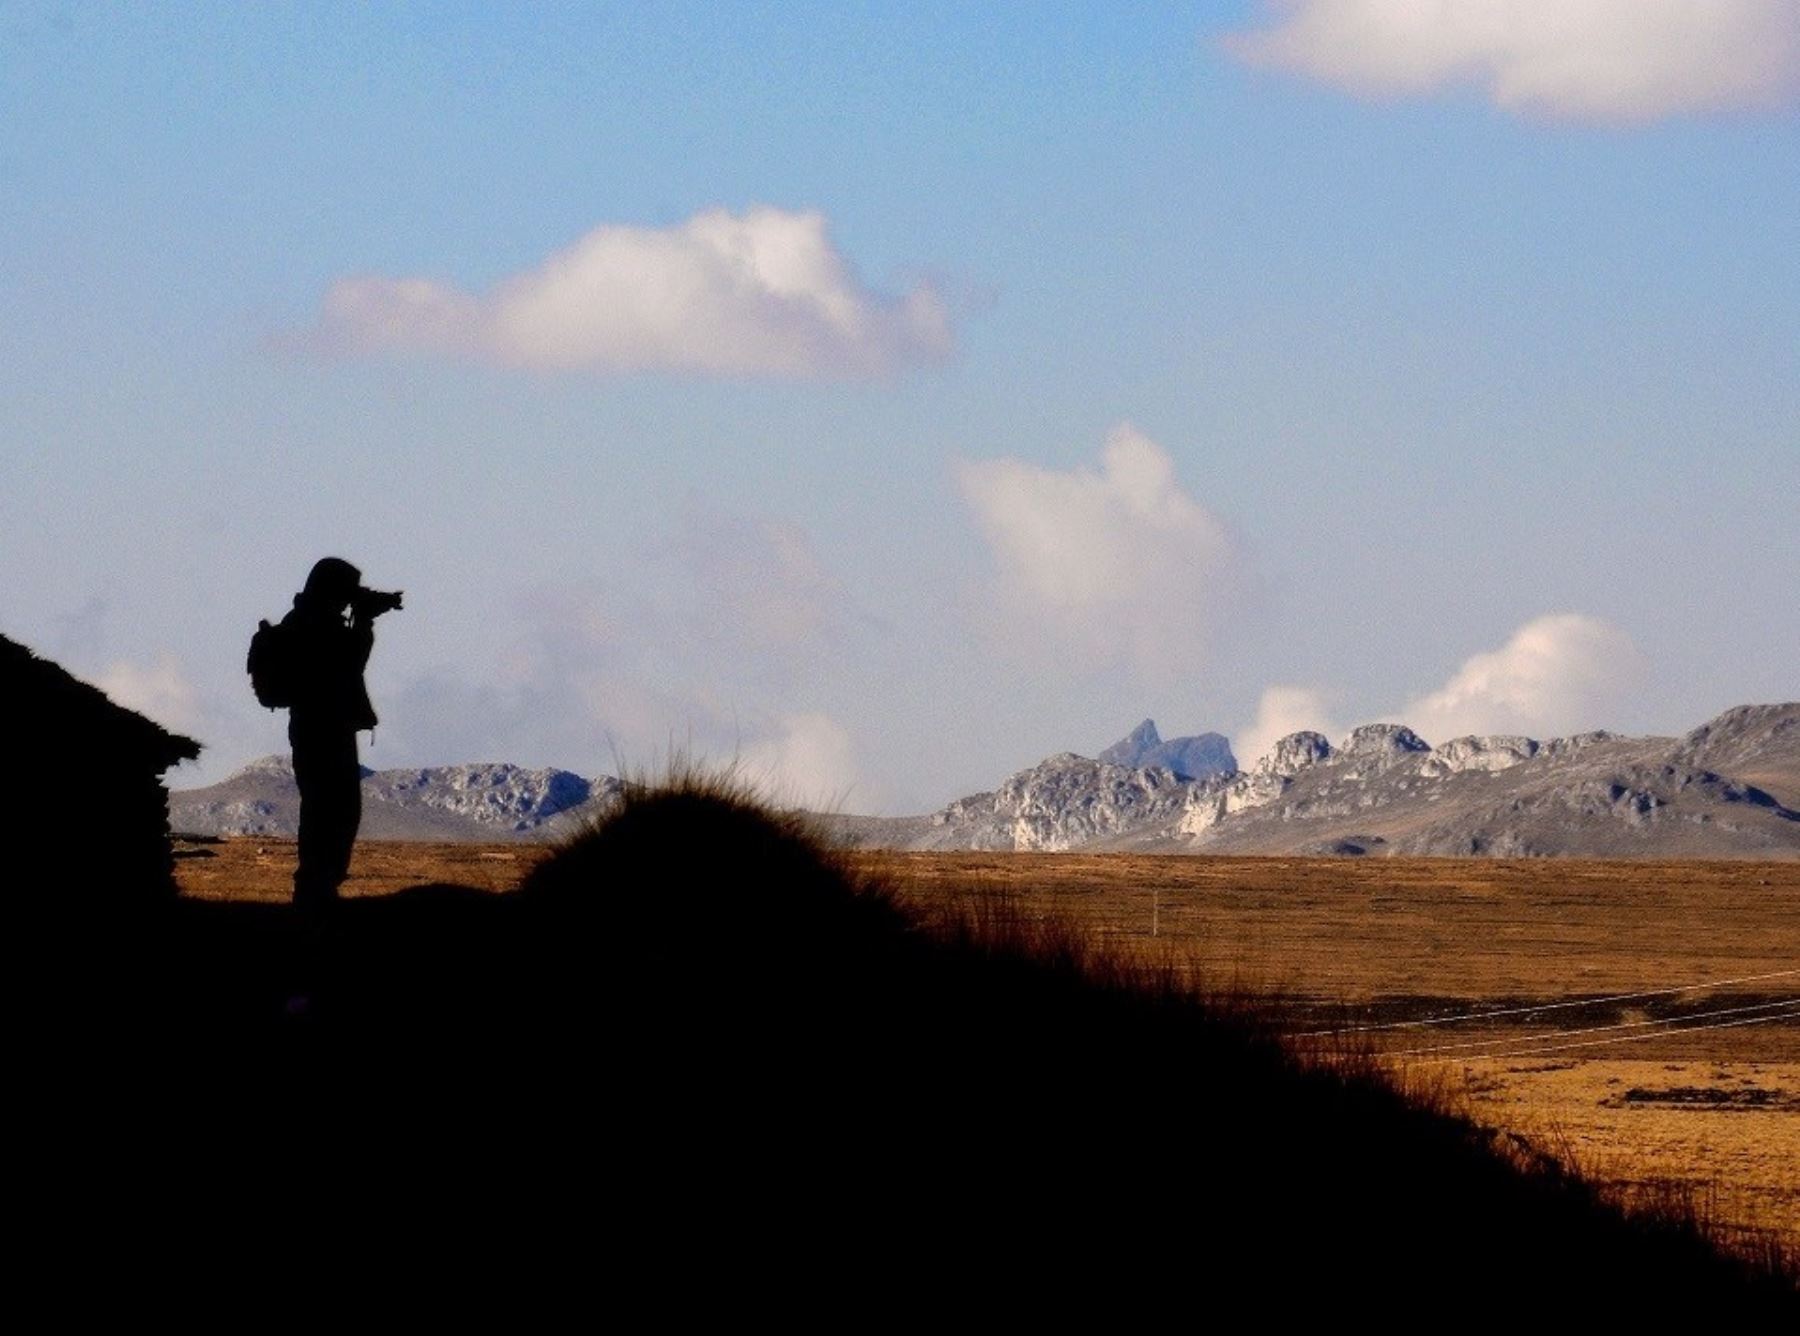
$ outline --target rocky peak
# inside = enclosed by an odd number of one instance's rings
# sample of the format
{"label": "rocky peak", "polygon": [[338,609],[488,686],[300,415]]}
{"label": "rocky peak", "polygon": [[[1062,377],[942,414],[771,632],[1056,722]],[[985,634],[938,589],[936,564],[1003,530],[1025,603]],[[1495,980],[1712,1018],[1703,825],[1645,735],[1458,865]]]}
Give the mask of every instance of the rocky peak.
{"label": "rocky peak", "polygon": [[588,800],[595,790],[592,782],[571,772],[554,769],[528,769],[507,763],[462,765],[379,772],[369,778],[370,796],[425,809],[446,812],[520,833],[534,829],[553,816]]}
{"label": "rocky peak", "polygon": [[1343,757],[1372,757],[1403,756],[1411,753],[1431,751],[1430,745],[1403,724],[1366,724],[1355,729],[1339,749]]}
{"label": "rocky peak", "polygon": [[1731,708],[1686,734],[1683,740],[1689,748],[1698,748],[1710,743],[1741,739],[1748,736],[1777,735],[1800,732],[1800,701],[1780,704],[1744,705]]}
{"label": "rocky peak", "polygon": [[1122,739],[1101,751],[1096,759],[1100,762],[1131,767],[1140,765],[1140,758],[1160,746],[1162,741],[1153,719],[1147,718]]}
{"label": "rocky peak", "polygon": [[960,799],[929,818],[934,828],[957,831],[959,847],[1048,851],[1061,850],[1122,833],[1159,819],[1172,821],[1183,808],[1190,785],[1160,767],[1123,766],[1062,752],[1010,777],[994,791]]}
{"label": "rocky peak", "polygon": [[1214,732],[1162,740],[1152,719],[1146,719],[1124,738],[1102,751],[1097,759],[1101,762],[1133,768],[1166,768],[1182,780],[1236,772],[1237,763],[1226,737]]}
{"label": "rocky peak", "polygon": [[1208,733],[1166,741],[1150,755],[1151,763],[1165,766],[1182,779],[1197,779],[1234,773],[1238,768],[1236,758],[1227,739],[1217,732]]}
{"label": "rocky peak", "polygon": [[1680,757],[1688,764],[1736,777],[1746,777],[1775,793],[1791,808],[1800,808],[1800,701],[1781,704],[1741,706],[1727,711],[1686,735],[1680,742]]}
{"label": "rocky peak", "polygon": [[1800,703],[1740,706],[1729,710],[1688,733],[1682,740],[1684,754],[1703,764],[1752,762],[1771,752],[1800,752]]}
{"label": "rocky peak", "polygon": [[1434,750],[1427,764],[1427,773],[1439,775],[1457,773],[1468,770],[1496,773],[1530,759],[1539,752],[1539,744],[1534,739],[1517,735],[1469,735],[1449,740]]}
{"label": "rocky peak", "polygon": [[1331,757],[1333,750],[1328,739],[1315,731],[1300,731],[1281,738],[1256,764],[1256,773],[1267,776],[1291,776],[1308,767]]}
{"label": "rocky peak", "polygon": [[1596,730],[1544,741],[1539,746],[1539,755],[1550,757],[1568,756],[1590,747],[1619,740],[1617,735],[1604,730]]}

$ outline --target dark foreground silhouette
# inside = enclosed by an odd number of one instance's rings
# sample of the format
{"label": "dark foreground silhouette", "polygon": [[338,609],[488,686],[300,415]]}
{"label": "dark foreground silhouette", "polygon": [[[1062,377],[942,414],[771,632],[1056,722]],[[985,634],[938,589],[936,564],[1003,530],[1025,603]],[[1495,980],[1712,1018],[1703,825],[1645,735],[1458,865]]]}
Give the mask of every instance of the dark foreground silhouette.
{"label": "dark foreground silhouette", "polygon": [[[1778,1316],[1796,1310],[1792,1281],[1720,1256],[1681,1226],[1626,1220],[1548,1164],[1503,1154],[1469,1123],[1406,1103],[1377,1080],[1298,1065],[1243,1016],[1206,1007],[1027,924],[923,925],[788,823],[728,794],[692,785],[634,799],[503,897],[443,885],[335,905],[322,958],[304,959],[288,908],[182,902],[129,924],[88,958],[76,1030],[59,1036],[65,1120],[46,1141],[67,1202],[136,1203],[165,1226],[133,1234],[141,1254],[177,1243],[166,1222],[198,1219],[210,1266],[246,1247],[293,1257],[306,1286],[377,1257],[390,1280],[403,1257],[422,1257],[440,1296],[504,1277],[522,1306],[565,1291],[583,1296],[584,1315],[652,1311],[670,1320],[753,1314],[858,1327],[888,1320],[1247,1323],[1269,1316],[1379,1315],[1409,1326],[1547,1313],[1625,1320]],[[295,991],[310,997],[305,1015],[286,1014]]]}
{"label": "dark foreground silhouette", "polygon": [[[111,701],[98,689],[4,635],[0,635],[0,830],[0,844],[8,856],[0,868],[0,889],[13,904],[28,900],[34,862],[50,863],[71,850],[79,850],[84,890],[67,905],[68,913],[98,921],[115,912],[121,898],[163,900],[174,896],[165,771],[200,754],[201,745]],[[109,827],[97,839],[87,796],[102,785],[108,797]]]}

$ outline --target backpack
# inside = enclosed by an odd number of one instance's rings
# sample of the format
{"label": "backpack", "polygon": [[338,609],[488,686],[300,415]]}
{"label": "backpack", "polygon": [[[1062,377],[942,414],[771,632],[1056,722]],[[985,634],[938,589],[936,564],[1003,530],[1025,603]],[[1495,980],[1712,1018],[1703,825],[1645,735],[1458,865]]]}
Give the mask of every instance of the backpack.
{"label": "backpack", "polygon": [[294,691],[293,632],[285,623],[272,623],[263,618],[251,640],[246,663],[253,691],[259,703],[271,710],[292,707]]}

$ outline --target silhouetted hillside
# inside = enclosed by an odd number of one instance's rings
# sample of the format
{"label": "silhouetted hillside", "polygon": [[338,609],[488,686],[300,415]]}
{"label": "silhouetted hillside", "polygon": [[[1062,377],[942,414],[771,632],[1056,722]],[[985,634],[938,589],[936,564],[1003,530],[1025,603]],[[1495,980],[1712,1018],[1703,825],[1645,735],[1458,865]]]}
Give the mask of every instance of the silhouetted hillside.
{"label": "silhouetted hillside", "polygon": [[139,1092],[152,1069],[159,1154],[179,1170],[186,1200],[239,1193],[248,1164],[276,1197],[333,1218],[385,1209],[399,1230],[453,1230],[581,1254],[579,1275],[622,1312],[650,1303],[698,1317],[771,1309],[861,1323],[903,1313],[1031,1318],[1353,1314],[1556,1313],[1630,1319],[1786,1311],[1793,1289],[1719,1256],[1680,1224],[1626,1220],[1545,1159],[1395,1090],[1358,1068],[1302,1065],[1241,1012],[1210,1006],[1068,934],[1001,913],[923,922],[849,871],[805,827],[703,781],[628,795],[614,817],[569,843],[510,896],[435,886],[345,905],[325,942],[299,941],[279,908],[181,903],[105,985],[132,999],[126,1033],[107,1035],[94,1083]]}

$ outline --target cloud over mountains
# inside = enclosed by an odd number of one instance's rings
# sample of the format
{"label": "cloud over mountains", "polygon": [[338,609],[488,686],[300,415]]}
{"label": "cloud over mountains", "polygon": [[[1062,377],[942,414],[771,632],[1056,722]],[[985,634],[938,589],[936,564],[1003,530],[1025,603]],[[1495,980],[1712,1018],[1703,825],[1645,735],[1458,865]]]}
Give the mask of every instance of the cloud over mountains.
{"label": "cloud over mountains", "polygon": [[[1559,613],[1537,617],[1518,628],[1500,647],[1470,655],[1441,686],[1377,718],[1381,722],[1405,723],[1434,745],[1465,735],[1519,734],[1540,738],[1567,735],[1608,726],[1610,716],[1643,684],[1648,672],[1647,660],[1624,630],[1602,619],[1587,614]],[[1241,766],[1249,767],[1282,737],[1300,730],[1319,731],[1335,742],[1346,730],[1333,713],[1333,693],[1303,686],[1276,685],[1262,692],[1255,719],[1232,735]]]}
{"label": "cloud over mountains", "polygon": [[1541,616],[1523,625],[1501,648],[1472,655],[1441,688],[1402,707],[1400,718],[1433,743],[1469,733],[1521,733],[1536,736],[1556,735],[1600,727],[1606,716],[1645,678],[1646,662],[1624,630],[1589,615],[1569,613]]}
{"label": "cloud over mountains", "polygon": [[960,462],[956,478],[995,560],[995,605],[1012,630],[1043,633],[1059,649],[1094,664],[1124,663],[1151,677],[1186,674],[1208,653],[1222,610],[1238,579],[1239,560],[1224,524],[1180,486],[1171,457],[1161,446],[1127,423],[1112,430],[1101,453],[1101,467],[1058,471],[1010,458]]}
{"label": "cloud over mountains", "polygon": [[399,352],[443,355],[523,369],[621,374],[661,370],[713,376],[854,378],[879,376],[948,356],[954,341],[947,308],[928,285],[894,298],[867,288],[831,240],[824,215],[759,206],[738,214],[713,208],[667,228],[603,224],[541,262],[479,295],[424,277],[357,276],[339,279],[327,290],[311,341],[328,352],[351,355]]}
{"label": "cloud over mountains", "polygon": [[1302,74],[1359,96],[1418,96],[1455,86],[1476,86],[1500,109],[1547,118],[1618,124],[1643,123],[1674,115],[1774,107],[1800,100],[1800,6],[1787,0],[1394,0],[1276,0],[1270,26],[1226,38],[1226,48],[1248,64]]}

